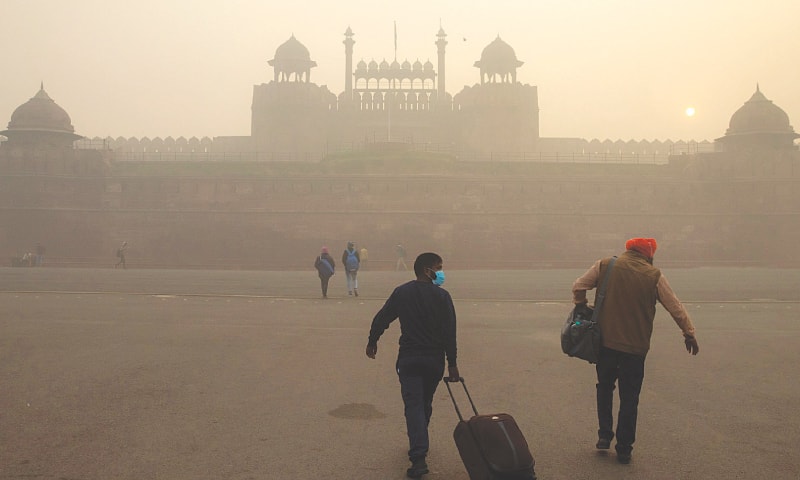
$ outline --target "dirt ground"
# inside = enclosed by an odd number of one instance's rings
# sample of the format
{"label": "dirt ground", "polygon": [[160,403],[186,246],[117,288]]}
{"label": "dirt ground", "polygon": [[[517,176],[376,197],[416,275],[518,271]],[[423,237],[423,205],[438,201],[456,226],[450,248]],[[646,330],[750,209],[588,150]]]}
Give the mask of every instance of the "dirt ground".
{"label": "dirt ground", "polygon": [[[370,321],[394,286],[412,278],[409,272],[361,272],[360,298],[347,297],[343,277],[333,277],[329,300],[321,300],[316,272],[271,272],[22,268],[0,268],[0,479],[34,478],[63,480],[334,479],[397,480],[405,478],[407,440],[397,379],[394,371],[399,325],[395,322],[380,341],[377,360],[367,360],[364,351]],[[559,330],[570,308],[570,285],[582,270],[492,271],[448,271],[446,287],[454,297],[459,323],[459,367],[481,413],[508,412],[515,417],[530,443],[539,479],[796,479],[800,470],[800,416],[795,401],[800,395],[796,367],[800,362],[800,270],[705,268],[665,270],[670,282],[691,313],[698,330],[700,353],[696,358],[685,353],[680,332],[663,308],[659,308],[641,399],[637,440],[631,465],[618,465],[614,455],[595,452],[596,431],[594,367],[560,353]],[[468,480],[451,436],[457,417],[443,384],[435,395],[428,480]]]}

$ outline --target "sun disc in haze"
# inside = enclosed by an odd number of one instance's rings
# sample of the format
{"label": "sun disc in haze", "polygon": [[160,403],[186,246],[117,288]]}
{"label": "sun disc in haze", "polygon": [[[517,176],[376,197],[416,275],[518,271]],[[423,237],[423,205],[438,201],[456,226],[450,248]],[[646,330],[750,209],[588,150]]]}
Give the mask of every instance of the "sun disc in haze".
{"label": "sun disc in haze", "polygon": [[695,115],[695,108],[693,107],[687,107],[685,111],[686,116],[691,117]]}

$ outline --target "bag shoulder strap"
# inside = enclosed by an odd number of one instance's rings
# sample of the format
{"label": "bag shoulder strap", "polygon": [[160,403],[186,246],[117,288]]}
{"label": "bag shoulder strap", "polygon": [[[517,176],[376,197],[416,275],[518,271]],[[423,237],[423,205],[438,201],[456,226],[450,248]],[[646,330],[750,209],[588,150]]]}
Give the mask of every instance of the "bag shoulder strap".
{"label": "bag shoulder strap", "polygon": [[595,302],[592,318],[592,321],[598,322],[599,318],[599,313],[603,303],[605,296],[607,284],[613,265],[617,258],[616,256],[610,258],[603,280],[597,292]]}

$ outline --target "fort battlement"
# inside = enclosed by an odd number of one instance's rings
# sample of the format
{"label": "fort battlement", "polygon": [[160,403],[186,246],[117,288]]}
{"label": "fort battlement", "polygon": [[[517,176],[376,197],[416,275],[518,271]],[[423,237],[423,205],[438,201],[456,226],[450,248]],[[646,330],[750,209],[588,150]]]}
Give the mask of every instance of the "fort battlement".
{"label": "fort battlement", "polygon": [[[469,162],[403,153],[368,156],[307,165],[252,163],[211,163],[131,162],[113,163],[109,174],[100,176],[25,173],[2,176],[0,222],[18,227],[2,231],[3,255],[9,258],[34,241],[46,242],[52,263],[103,264],[122,240],[129,241],[129,264],[141,267],[303,269],[322,243],[335,247],[351,239],[370,248],[376,269],[392,266],[392,246],[400,241],[412,252],[435,250],[446,254],[453,268],[532,268],[583,263],[602,253],[615,254],[626,237],[641,235],[656,236],[669,262],[682,265],[789,265],[794,261],[770,246],[800,241],[800,159],[795,151],[771,157],[740,155],[706,154],[673,156],[666,165],[640,165],[565,163]],[[418,170],[421,164],[428,165],[428,174],[400,174],[405,166]]]}
{"label": "fort battlement", "polygon": [[[481,84],[464,89],[441,108],[395,108],[398,98],[378,85],[357,93],[350,82],[338,97],[310,82],[310,69],[316,65],[294,37],[276,51],[274,81],[254,86],[252,129],[250,136],[80,139],[67,113],[42,90],[14,111],[0,151],[0,257],[18,258],[38,242],[47,245],[49,265],[101,265],[114,263],[113,251],[126,240],[130,267],[307,269],[322,244],[335,249],[350,240],[369,248],[373,269],[393,266],[393,246],[401,242],[410,254],[433,250],[445,255],[451,268],[523,268],[581,265],[601,255],[618,253],[626,237],[656,237],[666,261],[682,265],[737,265],[800,266],[784,247],[800,243],[800,155],[788,116],[758,90],[732,117],[724,136],[710,142],[539,138],[537,87],[516,83],[516,69],[520,64],[510,46],[498,39],[485,49],[480,61]],[[440,59],[435,97],[450,99],[442,84],[444,33],[439,34]],[[362,92],[381,108],[363,110]]]}
{"label": "fort battlement", "polygon": [[[404,150],[451,154],[463,160],[533,161],[546,162],[647,163],[664,164],[670,155],[692,154],[714,152],[714,144],[708,141],[660,140],[610,140],[567,138],[540,138],[538,151],[522,152],[485,152],[461,151],[457,146],[441,144],[402,142]],[[238,151],[230,147],[230,137],[174,138],[169,136],[164,138],[108,137],[85,138],[75,142],[75,148],[83,150],[112,150],[118,161],[132,160],[137,161],[155,160],[162,161],[234,161],[305,160],[319,161],[329,154],[375,149],[377,143],[385,143],[389,140],[384,136],[369,138],[363,141],[340,146],[327,152],[274,152]]]}

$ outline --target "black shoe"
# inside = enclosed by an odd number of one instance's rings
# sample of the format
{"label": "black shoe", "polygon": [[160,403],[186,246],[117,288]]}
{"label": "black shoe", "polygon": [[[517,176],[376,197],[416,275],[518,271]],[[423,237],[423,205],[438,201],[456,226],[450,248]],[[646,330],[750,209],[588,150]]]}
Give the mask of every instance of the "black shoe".
{"label": "black shoe", "polygon": [[632,457],[631,453],[618,453],[617,455],[617,459],[618,463],[623,464],[630,464]]}
{"label": "black shoe", "polygon": [[414,462],[413,462],[411,467],[407,469],[407,476],[410,478],[421,478],[425,474],[429,473],[429,470],[425,460],[419,460]]}
{"label": "black shoe", "polygon": [[354,296],[356,297],[360,296],[359,295],[357,290],[354,290]]}
{"label": "black shoe", "polygon": [[599,450],[606,450],[610,449],[611,440],[609,439],[603,438],[599,438],[596,444],[596,448]]}

